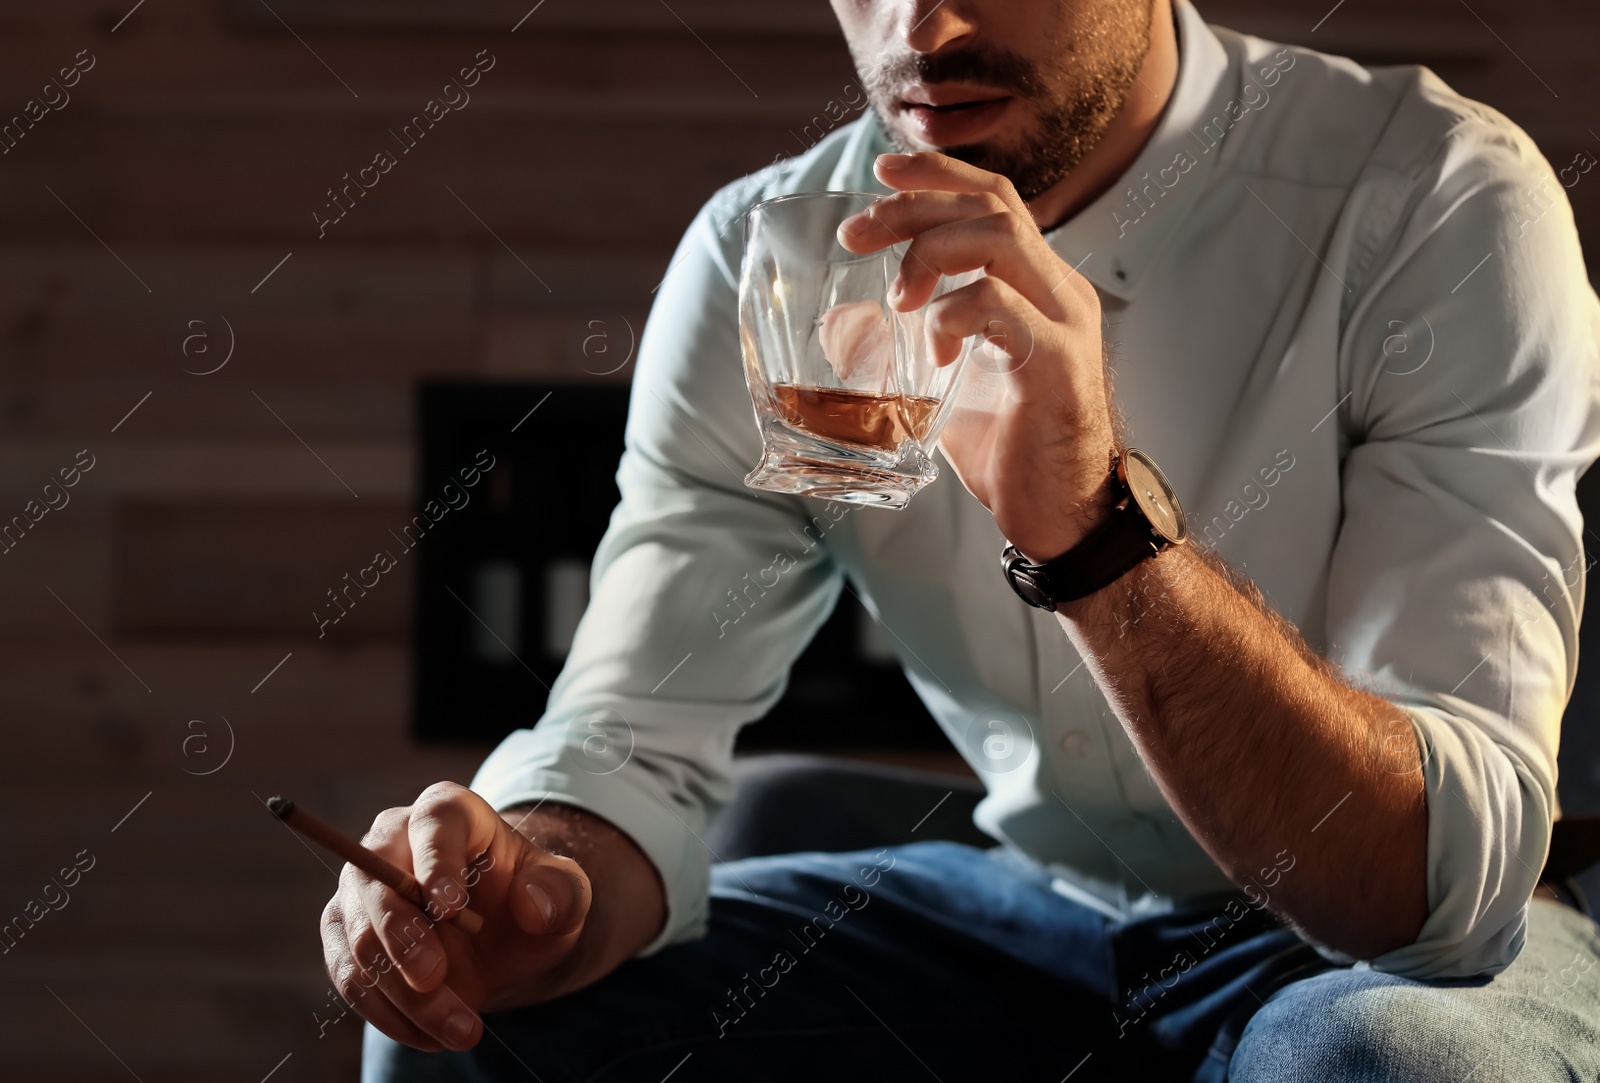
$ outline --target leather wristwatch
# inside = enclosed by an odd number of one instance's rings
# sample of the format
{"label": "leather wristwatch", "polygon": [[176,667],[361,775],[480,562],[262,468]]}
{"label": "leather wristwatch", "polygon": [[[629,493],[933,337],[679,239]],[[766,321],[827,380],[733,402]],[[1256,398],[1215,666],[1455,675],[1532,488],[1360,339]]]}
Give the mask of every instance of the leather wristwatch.
{"label": "leather wristwatch", "polygon": [[1013,545],[1007,544],[1001,555],[1005,578],[1020,598],[1032,606],[1054,611],[1060,603],[1083,598],[1112,583],[1144,561],[1171,546],[1184,544],[1188,536],[1185,516],[1178,499],[1165,475],[1148,456],[1131,448],[1113,457],[1112,482],[1119,499],[1105,520],[1064,554],[1040,564],[1031,563]]}

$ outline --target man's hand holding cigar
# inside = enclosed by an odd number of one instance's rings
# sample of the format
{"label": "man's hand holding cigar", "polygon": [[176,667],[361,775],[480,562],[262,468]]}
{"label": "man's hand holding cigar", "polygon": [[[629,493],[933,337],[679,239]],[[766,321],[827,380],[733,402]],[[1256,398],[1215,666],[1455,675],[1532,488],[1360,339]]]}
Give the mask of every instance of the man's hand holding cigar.
{"label": "man's hand holding cigar", "polygon": [[[662,890],[652,865],[627,837],[599,818],[565,805],[509,809],[502,815],[465,787],[444,781],[426,789],[412,806],[387,809],[378,815],[362,844],[414,876],[430,901],[426,912],[375,878],[347,863],[321,921],[325,963],[337,991],[358,1013],[391,1038],[424,1050],[469,1049],[483,1036],[477,1011],[550,1000],[599,978],[651,941],[665,920]],[[483,917],[483,928],[472,936],[446,919],[466,905]]]}

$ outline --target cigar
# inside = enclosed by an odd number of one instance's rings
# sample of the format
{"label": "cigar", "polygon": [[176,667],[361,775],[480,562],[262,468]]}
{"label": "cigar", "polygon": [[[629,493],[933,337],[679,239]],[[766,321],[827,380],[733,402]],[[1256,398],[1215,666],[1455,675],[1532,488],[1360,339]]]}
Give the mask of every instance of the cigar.
{"label": "cigar", "polygon": [[[389,887],[421,909],[430,920],[434,920],[419,884],[413,876],[396,866],[380,855],[348,837],[331,825],[303,809],[297,807],[294,802],[281,796],[273,796],[265,802],[271,812],[290,827]],[[470,935],[482,928],[482,918],[470,909],[464,907],[446,916]]]}

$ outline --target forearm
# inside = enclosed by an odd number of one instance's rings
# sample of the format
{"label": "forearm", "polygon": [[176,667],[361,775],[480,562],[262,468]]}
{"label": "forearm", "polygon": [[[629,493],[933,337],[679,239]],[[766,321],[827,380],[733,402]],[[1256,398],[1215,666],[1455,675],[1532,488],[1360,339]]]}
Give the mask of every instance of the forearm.
{"label": "forearm", "polygon": [[1268,608],[1250,583],[1234,582],[1215,559],[1188,546],[1172,548],[1092,596],[1058,607],[1058,617],[1115,710],[1161,790],[1195,838],[1236,882],[1244,883],[1287,851],[1295,868],[1272,888],[1271,905],[1317,940],[1357,957],[1370,958],[1413,941],[1427,915],[1427,813],[1420,754],[1410,720],[1396,705],[1348,686],[1331,666],[1311,652],[1293,627]]}
{"label": "forearm", "polygon": [[592,884],[592,899],[585,924],[574,948],[557,973],[540,977],[538,1000],[551,999],[596,981],[635,955],[659,934],[666,918],[665,893],[654,864],[629,836],[599,816],[575,807],[552,802],[508,808],[500,814],[506,822],[541,849],[576,860]]}

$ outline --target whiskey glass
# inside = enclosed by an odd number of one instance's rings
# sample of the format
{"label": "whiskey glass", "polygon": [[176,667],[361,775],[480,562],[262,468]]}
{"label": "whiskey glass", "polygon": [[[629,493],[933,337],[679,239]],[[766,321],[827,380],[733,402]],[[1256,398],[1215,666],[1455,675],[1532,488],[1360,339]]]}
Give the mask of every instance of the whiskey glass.
{"label": "whiskey glass", "polygon": [[[867,255],[852,254],[837,242],[838,225],[880,198],[872,193],[828,191],[782,196],[756,204],[746,213],[739,293],[740,337],[745,373],[762,442],[762,458],[744,480],[752,488],[897,509],[940,473],[931,452],[948,417],[976,335],[965,340],[955,361],[935,366],[926,338],[923,308],[904,314],[891,309],[887,296],[910,240]],[[982,271],[940,278],[935,297],[975,280]]]}

